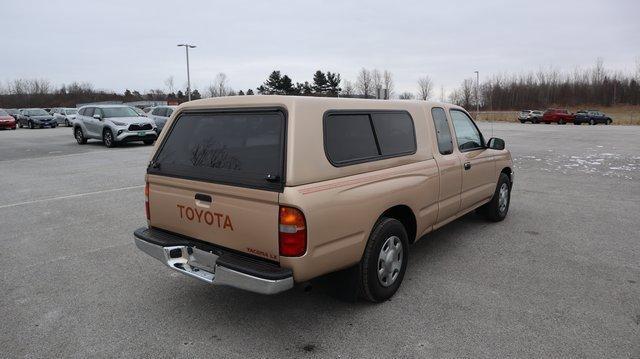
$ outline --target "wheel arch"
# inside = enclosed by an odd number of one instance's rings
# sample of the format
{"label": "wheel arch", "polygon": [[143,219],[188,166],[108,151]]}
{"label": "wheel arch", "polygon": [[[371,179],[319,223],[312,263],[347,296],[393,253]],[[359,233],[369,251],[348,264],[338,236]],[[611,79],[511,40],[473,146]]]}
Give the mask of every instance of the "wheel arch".
{"label": "wheel arch", "polygon": [[381,214],[376,222],[381,218],[385,217],[388,218],[393,218],[401,222],[405,228],[407,232],[409,243],[415,242],[417,233],[417,223],[415,215],[410,207],[406,205],[402,204],[400,205],[396,205],[387,209]]}

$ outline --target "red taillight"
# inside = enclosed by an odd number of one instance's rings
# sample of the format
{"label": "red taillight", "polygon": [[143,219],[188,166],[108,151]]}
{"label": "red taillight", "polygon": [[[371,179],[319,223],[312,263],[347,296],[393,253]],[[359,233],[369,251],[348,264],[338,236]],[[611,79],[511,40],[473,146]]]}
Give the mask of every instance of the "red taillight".
{"label": "red taillight", "polygon": [[279,212],[279,252],[281,256],[296,257],[305,255],[307,242],[306,223],[304,215],[301,211],[295,208],[281,206]]}
{"label": "red taillight", "polygon": [[150,220],[150,215],[149,196],[149,184],[150,183],[146,182],[144,190],[145,200],[145,212],[147,220]]}

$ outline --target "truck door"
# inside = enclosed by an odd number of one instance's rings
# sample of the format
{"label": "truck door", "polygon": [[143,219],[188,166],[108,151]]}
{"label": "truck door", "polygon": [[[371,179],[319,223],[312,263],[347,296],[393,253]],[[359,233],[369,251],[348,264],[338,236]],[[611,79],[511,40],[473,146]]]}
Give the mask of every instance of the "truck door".
{"label": "truck door", "polygon": [[434,157],[438,166],[440,177],[440,188],[438,202],[439,203],[436,223],[439,223],[457,214],[460,208],[460,203],[462,183],[462,169],[460,157],[454,150],[454,146],[451,132],[451,128],[444,109],[439,107],[434,107],[431,111],[435,127],[438,148],[438,152],[434,151]]}
{"label": "truck door", "polygon": [[461,160],[463,169],[462,174],[462,184],[460,210],[463,211],[487,199],[491,198],[494,192],[497,181],[493,151],[485,147],[483,138],[479,130],[473,121],[467,113],[461,110],[451,109],[450,113],[457,143],[457,152]]}

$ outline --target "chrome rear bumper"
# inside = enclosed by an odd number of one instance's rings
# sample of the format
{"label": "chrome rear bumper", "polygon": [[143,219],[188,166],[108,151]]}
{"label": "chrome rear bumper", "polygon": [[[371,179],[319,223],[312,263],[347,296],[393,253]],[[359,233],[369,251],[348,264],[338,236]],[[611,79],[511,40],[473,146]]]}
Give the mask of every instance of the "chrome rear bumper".
{"label": "chrome rear bumper", "polygon": [[[142,251],[164,263],[170,268],[181,273],[214,285],[224,285],[262,294],[275,294],[292,288],[294,284],[293,276],[290,270],[273,266],[270,267],[252,260],[244,260],[235,255],[230,258],[220,259],[227,254],[218,255],[212,251],[203,250],[182,239],[177,240],[173,245],[167,243],[167,236],[172,236],[163,232],[154,232],[162,234],[159,241],[153,240],[154,230],[142,228],[134,232],[134,239],[137,247]],[[162,240],[166,243],[158,243]]]}

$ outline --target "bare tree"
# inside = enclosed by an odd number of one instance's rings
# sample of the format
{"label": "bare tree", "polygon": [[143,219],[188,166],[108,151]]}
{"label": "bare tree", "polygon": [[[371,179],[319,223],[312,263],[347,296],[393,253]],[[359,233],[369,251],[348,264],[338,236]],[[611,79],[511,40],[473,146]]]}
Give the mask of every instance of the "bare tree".
{"label": "bare tree", "polygon": [[370,73],[371,73],[372,85],[374,93],[375,98],[381,98],[383,94],[383,84],[382,75],[380,71],[376,69],[372,69]]}
{"label": "bare tree", "polygon": [[413,93],[405,91],[399,95],[399,99],[402,100],[411,100],[415,98]]}
{"label": "bare tree", "polygon": [[423,100],[427,100],[431,97],[432,93],[433,84],[431,78],[428,76],[424,76],[420,78],[419,78],[417,84],[418,82],[418,94],[419,98]]}
{"label": "bare tree", "polygon": [[175,87],[174,82],[174,78],[172,75],[165,79],[164,84],[167,86],[169,93],[174,93]]}
{"label": "bare tree", "polygon": [[392,74],[388,71],[384,69],[383,76],[384,95],[384,99],[389,99],[391,96],[393,92],[394,87],[394,83]]}
{"label": "bare tree", "polygon": [[342,96],[347,97],[352,97],[354,94],[355,96],[355,88],[352,82],[348,80],[344,80],[343,85],[342,91],[341,92]]}
{"label": "bare tree", "polygon": [[366,98],[370,98],[372,95],[374,90],[373,88],[372,77],[370,71],[364,68],[362,68],[359,73],[356,84],[356,88],[359,94]]}
{"label": "bare tree", "polygon": [[228,84],[228,79],[225,73],[219,73],[214,80],[214,82],[207,88],[207,92],[210,97],[219,97],[228,96],[232,90]]}

